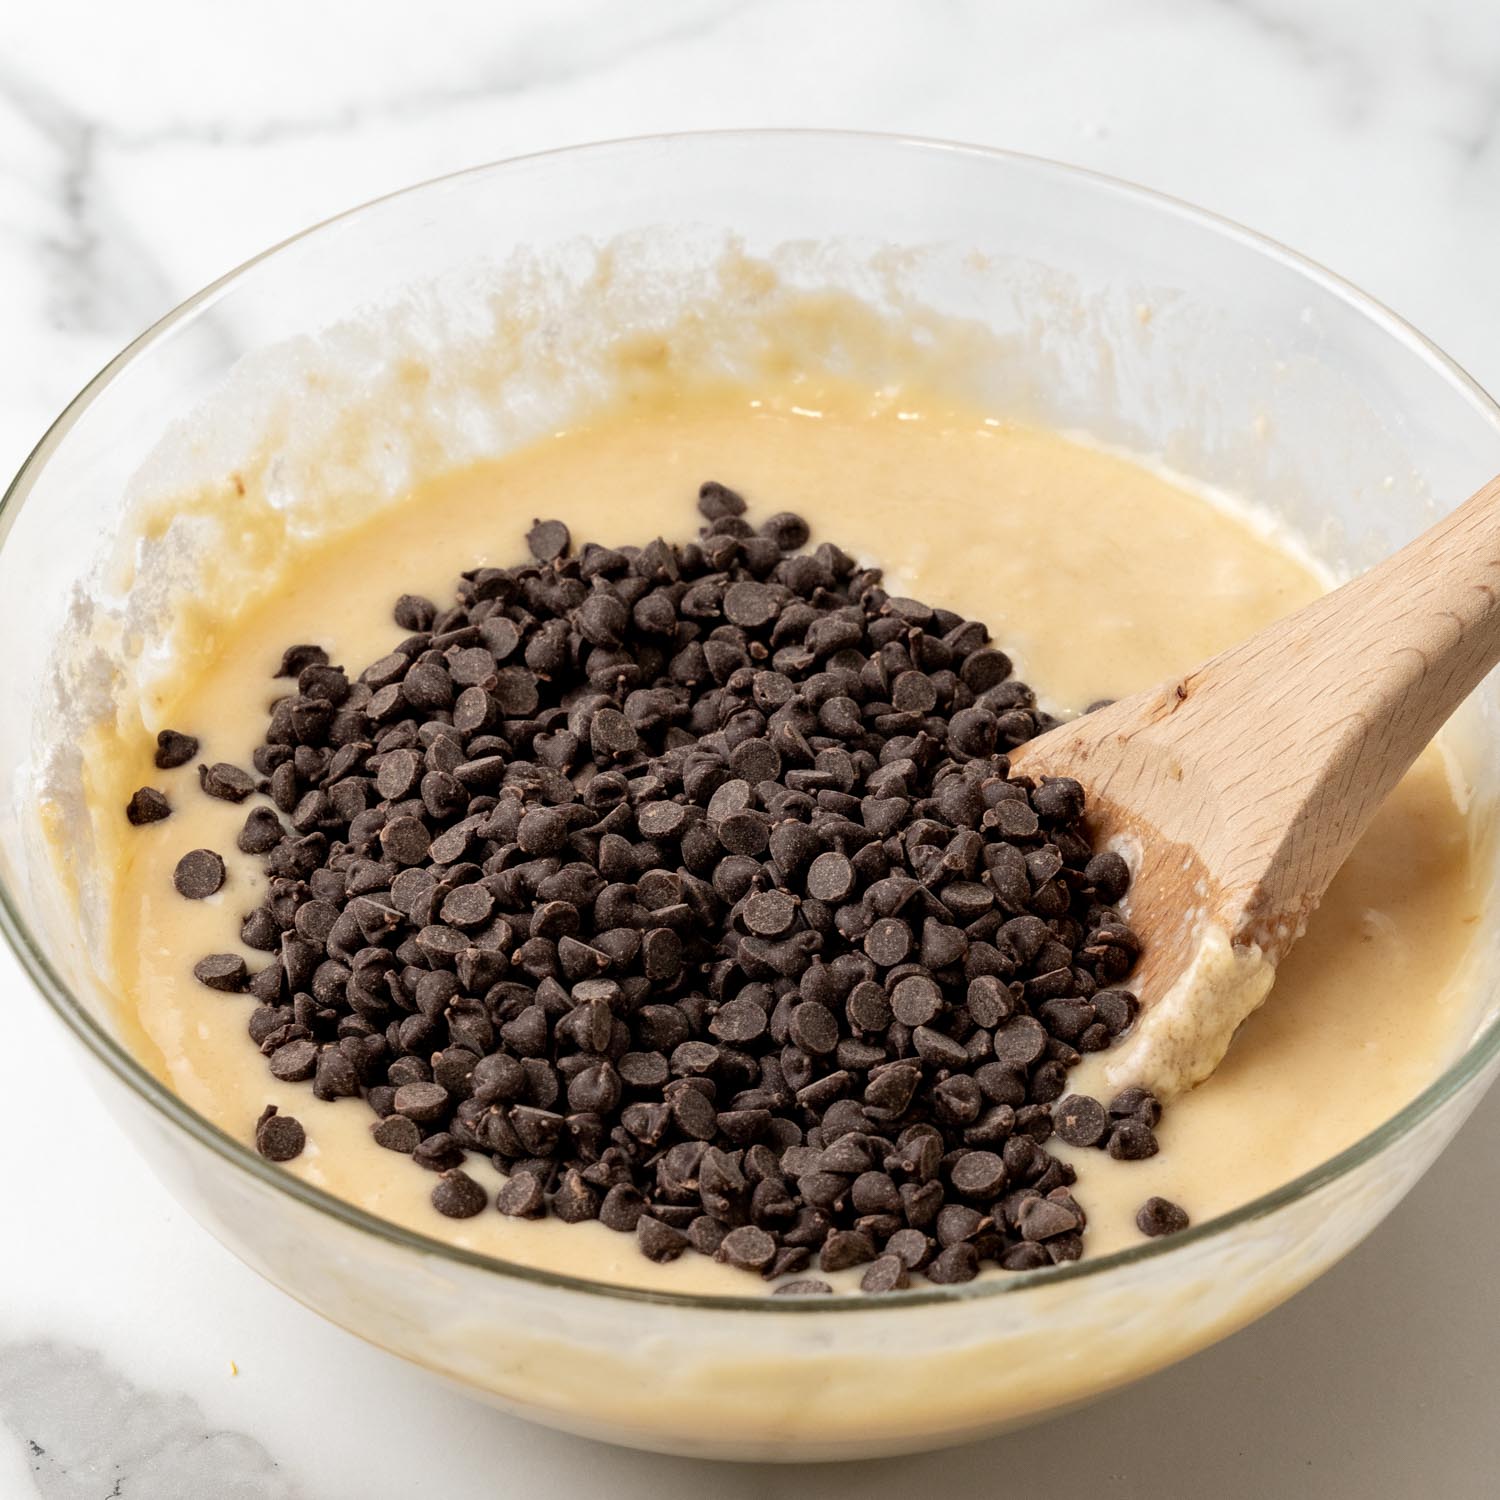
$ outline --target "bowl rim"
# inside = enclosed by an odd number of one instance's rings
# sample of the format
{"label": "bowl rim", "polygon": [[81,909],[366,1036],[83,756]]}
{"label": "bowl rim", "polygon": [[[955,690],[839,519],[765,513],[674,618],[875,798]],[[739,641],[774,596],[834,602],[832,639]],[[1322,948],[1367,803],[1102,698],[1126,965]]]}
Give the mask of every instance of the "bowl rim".
{"label": "bowl rim", "polygon": [[[351,1228],[410,1251],[537,1286],[620,1301],[762,1315],[867,1313],[1000,1298],[1142,1265],[1220,1236],[1305,1197],[1377,1156],[1445,1104],[1500,1056],[1500,1019],[1492,1019],[1443,1072],[1407,1104],[1357,1141],[1276,1189],[1180,1232],[1094,1258],[956,1285],[915,1289],[882,1298],[688,1293],[609,1283],[509,1261],[461,1247],[379,1217],[277,1167],[198,1113],[94,1020],[35,940],[8,884],[0,877],[0,931],[52,1012],[96,1061],[165,1121],[255,1181]],[[337,224],[397,198],[557,157],[629,152],[676,143],[783,141],[864,145],[884,150],[986,158],[1138,203],[1245,247],[1298,274],[1390,336],[1464,396],[1500,437],[1500,406],[1473,377],[1401,316],[1321,264],[1222,215],[1119,177],[1038,155],[932,137],[854,130],[787,127],[664,132],[569,145],[478,164],[397,189],[323,219],[263,250],[189,296],[124,347],[71,400],[30,451],[0,500],[1,547],[41,471],[86,409],[124,369],[179,325],[203,310],[261,263]]]}

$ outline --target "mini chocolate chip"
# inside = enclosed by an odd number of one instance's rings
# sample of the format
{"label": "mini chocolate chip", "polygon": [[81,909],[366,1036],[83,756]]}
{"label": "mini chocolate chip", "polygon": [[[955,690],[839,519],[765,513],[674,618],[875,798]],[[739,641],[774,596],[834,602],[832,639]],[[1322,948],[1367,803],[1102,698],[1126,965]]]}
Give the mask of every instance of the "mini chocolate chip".
{"label": "mini chocolate chip", "polygon": [[274,675],[278,678],[298,678],[309,666],[324,666],[328,664],[329,658],[327,652],[321,647],[315,644],[296,644],[285,648],[279,667]]}
{"label": "mini chocolate chip", "polygon": [[403,1116],[393,1114],[381,1120],[371,1127],[371,1134],[376,1143],[386,1149],[403,1154],[412,1154],[421,1142],[421,1132],[415,1122]]}
{"label": "mini chocolate chip", "polygon": [[394,1111],[420,1123],[430,1123],[443,1117],[448,1109],[449,1096],[446,1089],[436,1083],[419,1081],[402,1085],[396,1089],[394,1100]]}
{"label": "mini chocolate chip", "polygon": [[245,962],[241,955],[226,953],[208,955],[196,962],[193,969],[194,976],[201,983],[210,988],[230,993],[241,993],[248,985],[249,973]]}
{"label": "mini chocolate chip", "polygon": [[271,1052],[269,1059],[269,1069],[273,1076],[282,1081],[291,1082],[305,1081],[314,1075],[319,1054],[319,1049],[316,1043],[305,1037],[286,1041]]}
{"label": "mini chocolate chip", "polygon": [[507,1178],[498,1193],[496,1205],[499,1212],[510,1217],[534,1219],[542,1217],[546,1212],[545,1194],[542,1180],[531,1172],[517,1172]]}
{"label": "mini chocolate chip", "polygon": [[890,1006],[895,1018],[903,1024],[913,1028],[924,1026],[938,1015],[942,1007],[942,992],[931,978],[923,974],[914,974],[900,980],[891,991]]}
{"label": "mini chocolate chip", "polygon": [[895,1231],[886,1242],[885,1253],[897,1257],[910,1270],[920,1269],[932,1255],[934,1247],[928,1236],[917,1229],[907,1228]]}
{"label": "mini chocolate chip", "polygon": [[979,1265],[978,1255],[973,1245],[967,1242],[960,1242],[943,1249],[925,1268],[925,1275],[930,1282],[940,1285],[963,1283],[973,1280],[978,1273]]}
{"label": "mini chocolate chip", "polygon": [[286,834],[277,814],[270,808],[258,807],[251,810],[236,840],[237,846],[241,851],[250,854],[264,854],[275,848]]}
{"label": "mini chocolate chip", "polygon": [[767,1030],[767,1016],[765,1010],[752,1000],[741,998],[727,1003],[718,1010],[708,1025],[712,1034],[724,1041],[739,1044],[752,1042]]}
{"label": "mini chocolate chip", "polygon": [[1023,1271],[1034,1270],[1052,1264],[1051,1258],[1041,1244],[1023,1241],[1008,1246],[1000,1256],[1000,1265],[1005,1269],[1011,1271]]}
{"label": "mini chocolate chip", "polygon": [[839,1037],[838,1023],[832,1012],[818,1002],[806,1001],[793,1008],[789,1020],[789,1029],[792,1040],[805,1052],[820,1055],[832,1052],[837,1045]]}
{"label": "mini chocolate chip", "polygon": [[904,1289],[909,1285],[909,1269],[905,1261],[897,1254],[884,1254],[872,1262],[865,1271],[861,1279],[861,1290],[867,1293],[878,1294]]}
{"label": "mini chocolate chip", "polygon": [[568,527],[558,520],[536,520],[526,536],[527,545],[532,554],[539,562],[546,563],[553,562],[567,555],[571,545],[571,539]]}
{"label": "mini chocolate chip", "polygon": [[1006,1021],[996,1028],[994,1036],[994,1050],[997,1060],[1013,1067],[1028,1067],[1042,1056],[1047,1044],[1047,1033],[1038,1021],[1029,1016],[1017,1015]]}
{"label": "mini chocolate chip", "polygon": [[134,826],[141,826],[162,820],[170,816],[172,810],[167,798],[158,790],[148,787],[142,787],[133,794],[126,807],[127,820]]}
{"label": "mini chocolate chip", "polygon": [[761,534],[773,542],[780,551],[789,552],[805,546],[811,534],[806,520],[792,512],[778,512],[767,519],[760,528]]}
{"label": "mini chocolate chip", "polygon": [[211,850],[195,849],[181,857],[174,870],[173,883],[179,894],[188,899],[199,900],[213,895],[221,889],[225,881],[226,871],[222,858]]}
{"label": "mini chocolate chip", "polygon": [[218,799],[237,803],[241,802],[256,790],[255,778],[241,769],[228,763],[221,762],[210,765],[199,765],[200,788],[208,795]]}
{"label": "mini chocolate chip", "polygon": [[1154,1128],[1161,1116],[1161,1106],[1152,1094],[1143,1088],[1133,1086],[1124,1089],[1109,1102],[1108,1111],[1111,1117],[1136,1119],[1149,1128]]}
{"label": "mini chocolate chip", "polygon": [[796,919],[797,903],[786,891],[774,889],[750,895],[744,904],[743,919],[749,931],[758,935],[772,937],[781,936],[791,928]]}
{"label": "mini chocolate chip", "polygon": [[1067,1205],[1042,1197],[1029,1197],[1022,1202],[1017,1217],[1018,1226],[1022,1235],[1026,1240],[1038,1242],[1071,1232],[1079,1228],[1079,1215]]}
{"label": "mini chocolate chip", "polygon": [[154,761],[157,769],[173,769],[188,763],[196,757],[200,748],[198,738],[166,728],[158,733]]}
{"label": "mini chocolate chip", "polygon": [[774,618],[778,605],[777,593],[773,588],[757,582],[746,580],[731,585],[725,594],[723,608],[724,616],[734,624],[749,629],[759,628]]}
{"label": "mini chocolate chip", "polygon": [[1151,1238],[1176,1233],[1188,1228],[1190,1222],[1188,1214],[1176,1203],[1158,1196],[1148,1198],[1136,1215],[1136,1224],[1141,1233]]}
{"label": "mini chocolate chip", "polygon": [[874,962],[882,967],[892,967],[905,961],[910,951],[912,938],[911,929],[905,921],[892,917],[876,920],[865,936],[863,946],[866,953]]}
{"label": "mini chocolate chip", "polygon": [[1054,1126],[1059,1138],[1070,1144],[1081,1147],[1089,1147],[1101,1144],[1109,1130],[1110,1122],[1104,1107],[1090,1096],[1074,1094],[1062,1099],[1054,1109]]}
{"label": "mini chocolate chip", "polygon": [[1128,1161],[1143,1160],[1155,1155],[1159,1149],[1157,1139],[1150,1127],[1135,1119],[1125,1119],[1116,1124],[1110,1133],[1107,1145],[1108,1155],[1115,1160]]}
{"label": "mini chocolate chip", "polygon": [[431,1194],[431,1202],[437,1211],[447,1217],[460,1219],[473,1217],[483,1211],[488,1201],[484,1189],[471,1177],[461,1170],[454,1168],[442,1172]]}
{"label": "mini chocolate chip", "polygon": [[1118,904],[1128,889],[1131,877],[1129,867],[1121,855],[1113,851],[1103,851],[1089,859],[1084,869],[1084,879],[1094,887],[1097,899],[1104,905],[1113,906]]}
{"label": "mini chocolate chip", "polygon": [[431,843],[431,835],[420,819],[413,816],[402,816],[387,822],[379,834],[381,847],[386,857],[399,866],[416,866],[427,856]]}
{"label": "mini chocolate chip", "polygon": [[254,1134],[256,1151],[269,1161],[280,1163],[293,1159],[301,1153],[306,1143],[305,1129],[294,1117],[280,1114],[275,1105],[268,1105],[257,1122]]}
{"label": "mini chocolate chip", "polygon": [[647,1214],[642,1214],[638,1218],[635,1226],[638,1246],[646,1258],[657,1263],[664,1263],[678,1259],[689,1246],[690,1242],[686,1234]]}
{"label": "mini chocolate chip", "polygon": [[821,1269],[830,1272],[840,1271],[875,1259],[875,1247],[868,1235],[856,1230],[833,1230],[823,1244],[820,1259]]}
{"label": "mini chocolate chip", "polygon": [[1002,1158],[989,1151],[977,1150],[967,1152],[960,1156],[951,1169],[950,1178],[955,1189],[966,1197],[982,1201],[990,1201],[999,1194],[1006,1181],[1006,1173]]}
{"label": "mini chocolate chip", "polygon": [[724,1237],[715,1253],[715,1258],[741,1269],[759,1271],[769,1264],[776,1252],[776,1241],[762,1229],[750,1224],[730,1230]]}

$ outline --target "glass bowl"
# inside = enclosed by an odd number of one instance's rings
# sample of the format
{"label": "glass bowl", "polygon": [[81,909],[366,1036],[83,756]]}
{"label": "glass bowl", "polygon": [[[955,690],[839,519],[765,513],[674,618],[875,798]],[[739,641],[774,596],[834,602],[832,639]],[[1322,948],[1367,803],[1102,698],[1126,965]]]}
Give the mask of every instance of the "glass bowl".
{"label": "glass bowl", "polygon": [[[129,1051],[103,974],[98,832],[83,813],[80,737],[92,714],[120,711],[122,686],[148,684],[169,649],[212,653],[211,610],[192,641],[174,640],[173,579],[212,599],[214,554],[237,544],[224,523],[238,490],[221,482],[221,514],[182,515],[180,555],[136,540],[134,512],[252,470],[293,538],[340,525],[398,492],[424,465],[502,450],[557,423],[561,390],[528,375],[547,366],[578,396],[623,338],[663,338],[689,296],[760,308],[781,290],[859,298],[908,330],[901,340],[809,349],[807,358],[871,379],[896,381],[944,328],[972,341],[968,395],[991,406],[1146,455],[1264,506],[1337,572],[1373,562],[1500,468],[1500,411],[1465,375],[1398,319],[1325,271],[1240,228],[1132,186],[1040,160],[962,146],[845,134],[746,132],[613,142],[492,165],[423,185],[341,216],[258,258],[191,299],[123,352],[71,403],[22,468],[0,512],[1,691],[0,924],[120,1122],[179,1200],[245,1262],[319,1314],[513,1412],[592,1437],[679,1453],[782,1461],[878,1455],[963,1441],[1066,1408],[1196,1351],[1275,1306],[1332,1265],[1388,1214],[1470,1113],[1500,1066],[1500,1033],[1487,1016],[1441,1076],[1378,1130],[1280,1190],[1170,1239],[1048,1270],[870,1300],[667,1295],[592,1283],[470,1254],[377,1219],[285,1174],[190,1110]],[[1491,682],[1463,709],[1455,736],[1481,821],[1500,786],[1500,696]],[[352,440],[346,416],[374,388],[421,390]],[[1481,936],[1476,995],[1493,994],[1497,960]],[[521,381],[492,401],[499,362]]]}

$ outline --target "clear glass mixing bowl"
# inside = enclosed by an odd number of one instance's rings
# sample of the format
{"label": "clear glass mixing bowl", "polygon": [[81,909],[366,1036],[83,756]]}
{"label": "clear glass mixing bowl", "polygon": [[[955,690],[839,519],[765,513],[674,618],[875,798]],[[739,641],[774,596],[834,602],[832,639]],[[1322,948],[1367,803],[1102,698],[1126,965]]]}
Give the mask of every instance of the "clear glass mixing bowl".
{"label": "clear glass mixing bowl", "polygon": [[[73,402],[22,468],[0,513],[0,769],[0,924],[130,1136],[183,1203],[245,1262],[320,1314],[514,1412],[591,1436],[674,1452],[778,1460],[873,1455],[957,1442],[1062,1409],[1188,1354],[1264,1313],[1335,1263],[1392,1209],[1472,1110],[1500,1064],[1500,1031],[1486,1020],[1440,1078],[1384,1126],[1297,1182],[1173,1239],[1047,1271],[869,1301],[667,1296],[593,1284],[472,1255],[385,1223],[288,1176],[190,1111],[122,1046],[106,982],[94,968],[102,922],[91,827],[79,811],[78,729],[164,651],[172,619],[154,570],[205,569],[234,536],[199,517],[207,542],[175,559],[121,543],[127,505],[227,475],[259,453],[261,483],[296,528],[312,479],[358,505],[327,508],[305,528],[340,524],[399,489],[427,460],[496,451],[545,429],[561,409],[543,393],[486,407],[481,383],[444,383],[445,360],[565,365],[588,341],[584,310],[608,280],[611,314],[626,331],[659,329],[683,287],[753,300],[765,291],[743,268],[773,264],[783,286],[851,292],[891,313],[975,335],[974,399],[1147,455],[1267,507],[1337,569],[1356,569],[1395,546],[1500,468],[1500,414],[1487,397],[1409,327],[1328,273],[1234,226],[1128,185],[1037,160],[966,147],[839,134],[751,132],[611,143],[494,165],[411,189],[322,225],[241,268],[179,308],[117,358]],[[321,464],[342,409],[400,378],[413,349],[427,374],[381,441]],[[1480,817],[1500,785],[1500,696],[1491,682],[1464,711],[1460,735]],[[892,380],[923,340],[895,348],[825,348],[817,356],[862,376]],[[510,321],[495,317],[495,288],[511,286]],[[726,243],[738,248],[740,275],[721,276]],[[1493,989],[1495,954],[1484,951],[1482,991]],[[400,426],[421,419],[426,447]]]}

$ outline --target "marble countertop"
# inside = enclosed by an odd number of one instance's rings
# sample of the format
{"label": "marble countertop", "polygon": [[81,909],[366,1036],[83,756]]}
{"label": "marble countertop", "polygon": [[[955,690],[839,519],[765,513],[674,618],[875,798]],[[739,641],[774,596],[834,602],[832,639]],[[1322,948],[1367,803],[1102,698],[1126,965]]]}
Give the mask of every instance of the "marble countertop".
{"label": "marble countertop", "polygon": [[[746,125],[850,126],[974,140],[1066,159],[1145,183],[1237,218],[1336,268],[1415,323],[1492,389],[1500,389],[1500,284],[1489,251],[1500,239],[1500,9],[1468,0],[1058,0],[1052,4],[875,0],[665,0],[635,7],[599,0],[412,8],[386,0],[115,6],[59,0],[0,9],[0,463],[8,476],[62,405],[120,346],[199,285],[308,222],[423,177],[542,147],[659,130]],[[1316,1287],[1229,1342],[1063,1422],[947,1454],[822,1470],[725,1468],[613,1451],[504,1419],[313,1317],[234,1260],[165,1195],[81,1084],[74,1059],[7,953],[0,960],[8,1049],[0,1158],[6,1208],[0,1253],[0,1496],[63,1500],[339,1500],[397,1495],[449,1500],[515,1495],[798,1497],[1070,1493],[1112,1497],[1489,1496],[1499,1461],[1500,1306],[1482,1260],[1500,1230],[1493,1165],[1500,1156],[1500,1097],[1492,1098],[1392,1219]],[[61,1159],[40,1144],[61,1095],[76,1149]]]}

